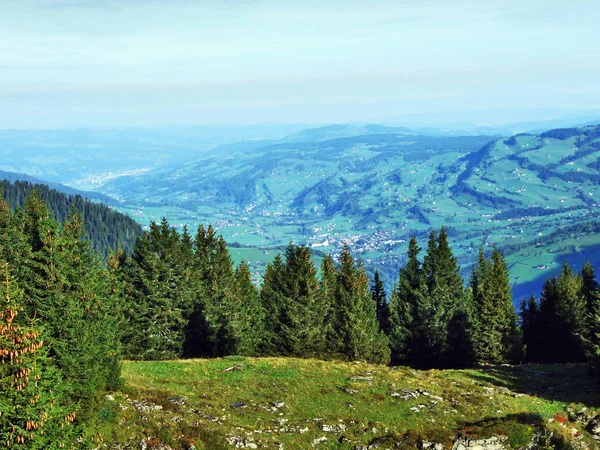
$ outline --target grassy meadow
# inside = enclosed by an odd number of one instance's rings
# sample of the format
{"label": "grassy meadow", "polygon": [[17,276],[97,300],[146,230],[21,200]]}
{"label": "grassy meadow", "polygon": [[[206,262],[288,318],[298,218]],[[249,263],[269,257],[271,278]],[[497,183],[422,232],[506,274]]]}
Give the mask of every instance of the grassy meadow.
{"label": "grassy meadow", "polygon": [[106,448],[143,448],[183,449],[271,448],[298,449],[314,448],[331,449],[388,448],[414,449],[426,442],[435,442],[451,448],[453,439],[460,435],[472,438],[504,436],[506,448],[525,448],[536,435],[551,448],[594,448],[594,442],[584,429],[586,423],[577,421],[582,417],[590,418],[600,411],[600,393],[589,376],[585,365],[486,367],[474,370],[415,370],[410,368],[287,358],[259,358],[227,357],[221,359],[123,363],[124,389],[107,397],[106,406],[101,412],[102,436]]}

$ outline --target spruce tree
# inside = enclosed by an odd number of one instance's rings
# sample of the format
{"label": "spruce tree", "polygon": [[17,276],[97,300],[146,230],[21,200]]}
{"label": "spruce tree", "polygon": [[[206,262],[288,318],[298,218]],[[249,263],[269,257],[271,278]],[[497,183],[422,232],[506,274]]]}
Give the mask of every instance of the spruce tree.
{"label": "spruce tree", "polygon": [[183,352],[184,330],[186,323],[185,309],[189,300],[181,295],[184,277],[177,249],[179,238],[175,230],[171,230],[164,219],[159,225],[152,221],[149,231],[136,241],[134,248],[128,281],[131,287],[131,297],[127,314],[129,334],[124,340],[125,352],[128,357],[134,359],[173,359],[181,357]]}
{"label": "spruce tree", "polygon": [[526,358],[528,362],[540,362],[543,354],[544,344],[542,338],[543,330],[539,328],[541,319],[539,306],[537,300],[532,293],[528,300],[522,299],[520,308],[521,324],[523,335],[523,339],[526,352]]}
{"label": "spruce tree", "polygon": [[235,345],[233,339],[233,317],[239,312],[233,302],[234,272],[232,261],[224,239],[219,236],[209,258],[208,276],[205,284],[207,296],[207,301],[205,307],[206,318],[211,330],[210,338],[213,344],[213,351],[216,356],[222,356],[235,353]]}
{"label": "spruce tree", "polygon": [[235,278],[233,290],[233,316],[231,322],[234,344],[234,353],[242,355],[255,356],[259,354],[259,347],[264,337],[264,316],[259,298],[259,294],[257,289],[252,282],[250,269],[246,262],[243,260],[235,272]]}
{"label": "spruce tree", "polygon": [[425,280],[418,257],[420,250],[416,237],[412,236],[409,243],[407,264],[400,270],[398,282],[395,286],[390,299],[390,322],[389,337],[392,354],[392,362],[397,363],[406,363],[419,365],[419,353],[417,349],[425,331],[423,317],[420,315],[423,311],[426,289]]}
{"label": "spruce tree", "polygon": [[459,300],[455,306],[455,310],[447,326],[448,332],[448,350],[446,359],[448,367],[459,368],[464,368],[470,366],[474,362],[473,333],[473,299],[471,290],[467,289]]}
{"label": "spruce tree", "polygon": [[260,294],[260,299],[261,305],[264,315],[265,336],[261,345],[261,353],[265,355],[279,355],[283,353],[282,332],[282,324],[281,319],[284,306],[284,265],[282,257],[278,254],[271,263],[267,264],[263,278],[263,282]]}
{"label": "spruce tree", "polygon": [[38,316],[44,324],[42,334],[65,381],[69,396],[77,399],[80,407],[79,415],[82,419],[93,411],[100,402],[101,390],[117,383],[119,378],[119,352],[115,334],[116,316],[110,301],[107,274],[102,270],[99,258],[93,252],[89,242],[83,239],[85,231],[78,215],[74,212],[60,227],[50,216],[46,205],[33,196],[26,201],[22,218],[26,238],[30,245],[30,257],[24,261],[21,279],[27,301],[25,305],[28,316]]}
{"label": "spruce tree", "polygon": [[387,337],[379,328],[376,316],[376,309],[369,292],[369,282],[361,264],[356,265],[347,245],[344,245],[340,257],[337,287],[334,302],[331,306],[333,310],[333,321],[331,329],[340,337],[341,347],[335,350],[336,357],[347,360],[365,360],[376,363],[388,363],[390,359],[390,351]]}
{"label": "spruce tree", "polygon": [[311,251],[307,246],[290,244],[286,249],[284,262],[280,257],[267,267],[261,294],[261,299],[265,313],[266,326],[270,335],[268,340],[265,344],[268,352],[275,354],[302,357],[323,357],[325,353],[325,319],[328,313],[327,309],[326,298],[320,295],[317,271],[311,259]]}
{"label": "spruce tree", "polygon": [[480,250],[478,262],[473,271],[470,282],[473,298],[474,324],[472,337],[473,341],[475,360],[480,363],[491,363],[495,364],[513,362],[517,362],[522,359],[522,338],[517,325],[517,317],[513,306],[508,269],[501,253],[494,247],[490,260],[486,258],[483,249]]}
{"label": "spruce tree", "polygon": [[383,281],[381,279],[378,271],[375,271],[373,282],[371,288],[371,295],[376,307],[376,316],[381,329],[386,335],[389,331],[389,306],[387,300],[387,295],[384,289]]}
{"label": "spruce tree", "polygon": [[316,357],[323,356],[325,341],[325,329],[324,320],[327,313],[323,298],[318,295],[319,284],[317,277],[317,270],[312,261],[310,248],[304,245],[296,246],[290,243],[285,253],[284,280],[284,307],[280,316],[282,331],[283,348],[286,354],[303,357]]}
{"label": "spruce tree", "polygon": [[568,333],[560,346],[563,352],[561,359],[567,362],[581,362],[585,360],[585,337],[587,329],[587,310],[586,299],[584,296],[583,281],[581,276],[573,271],[567,262],[565,261],[562,267],[558,283],[559,309],[560,320],[564,322]]}
{"label": "spruce tree", "polygon": [[[554,350],[556,345],[562,345],[556,341],[566,338],[568,331],[565,323],[561,320],[559,310],[560,312],[558,289],[558,280],[555,274],[552,278],[547,278],[542,287],[539,308],[539,325],[538,330],[542,341],[548,343],[552,342],[554,345],[546,345],[540,348],[539,361],[543,363],[558,362],[557,355]],[[560,335],[559,339],[555,338]]]}
{"label": "spruce tree", "polygon": [[592,355],[595,353],[594,348],[598,343],[596,339],[600,332],[600,328],[597,328],[597,324],[595,320],[596,313],[600,307],[600,295],[598,282],[596,281],[595,272],[589,261],[587,261],[582,268],[581,273],[582,287],[582,294],[586,307],[586,324],[585,328],[582,332],[584,336],[586,350],[587,354]]}
{"label": "spruce tree", "polygon": [[517,314],[513,303],[509,272],[504,257],[495,246],[492,251],[491,260],[491,273],[492,281],[491,285],[499,312],[502,318],[502,348],[503,346],[502,358],[505,362],[512,363],[516,363],[521,362],[524,358],[523,340],[522,331],[518,325]]}
{"label": "spruce tree", "polygon": [[585,328],[586,310],[586,305],[583,293],[581,277],[573,272],[566,261],[562,267],[559,277],[554,276],[546,281],[542,289],[542,295],[540,301],[540,333],[544,342],[552,342],[552,345],[547,345],[541,349],[540,360],[547,363],[552,362],[580,362],[585,358],[584,343],[582,332]]}
{"label": "spruce tree", "polygon": [[62,378],[56,367],[52,365],[48,357],[48,351],[37,329],[33,325],[33,321],[24,316],[22,292],[18,288],[15,281],[9,276],[7,263],[0,263],[4,279],[0,286],[0,443],[3,448],[30,449],[50,449],[68,445],[72,442],[74,435],[74,428],[71,423],[76,411],[73,405],[69,406],[64,405]]}
{"label": "spruce tree", "polygon": [[426,282],[426,292],[418,313],[422,324],[423,333],[415,343],[414,351],[418,356],[418,365],[425,367],[436,367],[452,365],[449,344],[449,340],[456,340],[448,335],[450,328],[455,332],[455,327],[450,327],[451,322],[457,311],[457,306],[464,301],[464,289],[457,258],[453,254],[450,248],[446,231],[442,226],[438,238],[434,232],[430,233],[427,251],[423,263],[423,271]]}
{"label": "spruce tree", "polygon": [[322,302],[326,309],[324,316],[325,321],[324,328],[326,335],[324,353],[324,357],[329,358],[334,358],[336,353],[338,353],[343,344],[343,337],[334,329],[338,311],[335,309],[336,297],[338,290],[338,272],[331,254],[324,255],[321,265],[321,277],[318,294]]}

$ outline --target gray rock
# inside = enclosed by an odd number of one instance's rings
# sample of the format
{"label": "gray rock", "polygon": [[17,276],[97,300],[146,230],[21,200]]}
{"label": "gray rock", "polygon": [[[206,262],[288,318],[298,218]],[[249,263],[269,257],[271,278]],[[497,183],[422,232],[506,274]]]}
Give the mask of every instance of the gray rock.
{"label": "gray rock", "polygon": [[594,418],[594,414],[589,411],[586,407],[576,410],[569,408],[566,409],[568,413],[570,421],[582,425],[587,426],[590,421]]}
{"label": "gray rock", "polygon": [[419,390],[419,393],[422,395],[431,399],[433,399],[438,402],[442,402],[443,400],[444,399],[440,396],[433,395],[428,392],[424,390]]}
{"label": "gray rock", "polygon": [[127,399],[127,401],[136,411],[145,412],[149,412],[161,410],[163,409],[162,405],[158,405],[153,403],[135,400],[129,399]]}
{"label": "gray rock", "polygon": [[314,439],[312,443],[313,446],[317,446],[319,444],[327,441],[328,439],[327,437],[323,436],[322,437]]}
{"label": "gray rock", "polygon": [[331,425],[323,424],[321,427],[323,432],[338,433],[342,433],[346,430],[346,426],[343,424],[335,424]]}
{"label": "gray rock", "polygon": [[227,443],[236,448],[245,448],[256,449],[259,447],[252,440],[241,436],[229,435],[226,438]]}
{"label": "gray rock", "polygon": [[229,404],[230,407],[234,409],[238,409],[245,408],[248,406],[243,402],[239,401],[235,402],[233,402]]}
{"label": "gray rock", "polygon": [[407,389],[404,389],[400,392],[394,392],[390,395],[394,398],[399,398],[406,401],[406,400],[415,399],[419,397],[421,395],[419,391]]}
{"label": "gray rock", "polygon": [[444,448],[443,444],[425,441],[421,441],[421,447],[419,447],[423,450],[444,450]]}
{"label": "gray rock", "polygon": [[508,450],[506,443],[507,438],[503,436],[501,437],[496,436],[486,439],[470,439],[463,437],[458,438],[454,443],[452,450]]}
{"label": "gray rock", "polygon": [[354,381],[364,381],[373,382],[374,380],[374,376],[372,375],[366,374],[368,375],[355,375],[349,378],[349,380]]}

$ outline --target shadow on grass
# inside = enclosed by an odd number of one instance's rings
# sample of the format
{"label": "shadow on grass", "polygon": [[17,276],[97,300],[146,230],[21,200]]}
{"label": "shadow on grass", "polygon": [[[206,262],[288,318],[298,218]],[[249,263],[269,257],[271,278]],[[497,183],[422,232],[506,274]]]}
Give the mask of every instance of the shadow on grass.
{"label": "shadow on grass", "polygon": [[[578,251],[556,254],[553,258],[554,264],[552,270],[548,270],[542,271],[540,275],[531,280],[524,282],[516,282],[512,287],[513,302],[517,310],[520,306],[520,302],[522,298],[527,298],[532,294],[539,298],[542,287],[547,278],[551,278],[554,274],[559,275],[563,261],[568,261],[571,267],[577,272],[579,272],[587,260],[591,262],[593,268],[597,271],[600,266],[600,244],[582,246]],[[559,243],[553,245],[561,245]]]}
{"label": "shadow on grass", "polygon": [[[483,384],[488,384],[509,389],[513,393],[520,393],[538,397],[553,401],[558,401],[566,403],[580,403],[588,407],[595,408],[600,407],[600,387],[590,375],[586,364],[549,364],[547,365],[493,366],[483,368],[476,372],[470,371],[464,373],[469,377]],[[506,395],[512,395],[507,390]]]}

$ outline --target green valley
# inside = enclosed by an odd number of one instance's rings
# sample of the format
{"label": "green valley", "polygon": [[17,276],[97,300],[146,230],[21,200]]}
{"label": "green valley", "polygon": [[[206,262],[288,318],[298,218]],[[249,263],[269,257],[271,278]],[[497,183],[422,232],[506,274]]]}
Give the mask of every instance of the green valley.
{"label": "green valley", "polygon": [[[455,250],[466,272],[479,247],[498,246],[507,255],[516,298],[538,290],[543,280],[571,255],[591,259],[597,268],[600,262],[595,253],[600,171],[600,126],[590,127],[552,130],[538,135],[524,134],[501,138],[486,136],[442,137],[423,136],[403,129],[328,139],[332,130],[320,134],[300,133],[298,139],[311,137],[314,141],[302,142],[292,139],[248,149],[233,146],[192,161],[151,171],[139,176],[122,177],[103,186],[101,191],[123,201],[122,209],[144,224],[164,216],[173,224],[194,227],[201,223],[213,223],[229,243],[258,248],[266,255],[271,248],[301,241],[318,250],[337,251],[346,241],[372,272],[376,267],[386,272],[388,281],[394,278],[403,259],[410,235],[424,237],[430,229],[445,225],[455,244]],[[263,258],[255,253],[248,259],[257,271],[264,265]]]}

